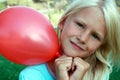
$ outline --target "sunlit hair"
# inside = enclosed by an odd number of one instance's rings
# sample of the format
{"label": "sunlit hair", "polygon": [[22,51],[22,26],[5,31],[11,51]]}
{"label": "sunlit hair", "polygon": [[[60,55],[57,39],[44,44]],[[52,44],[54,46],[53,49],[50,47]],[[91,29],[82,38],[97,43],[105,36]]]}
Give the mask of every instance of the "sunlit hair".
{"label": "sunlit hair", "polygon": [[116,62],[119,57],[120,53],[119,54],[120,50],[120,39],[118,34],[120,33],[119,28],[120,27],[119,22],[120,21],[119,18],[119,14],[117,10],[116,3],[114,1],[116,0],[76,0],[72,2],[72,3],[67,9],[61,18],[59,23],[58,24],[59,27],[63,26],[63,24],[67,17],[75,13],[81,9],[82,8],[93,6],[99,6],[103,12],[105,18],[107,31],[107,34],[102,45],[95,51],[95,54],[93,54],[86,59],[85,59],[91,66],[89,70],[84,77],[83,80],[109,80],[109,74],[111,73],[112,69],[112,64]]}

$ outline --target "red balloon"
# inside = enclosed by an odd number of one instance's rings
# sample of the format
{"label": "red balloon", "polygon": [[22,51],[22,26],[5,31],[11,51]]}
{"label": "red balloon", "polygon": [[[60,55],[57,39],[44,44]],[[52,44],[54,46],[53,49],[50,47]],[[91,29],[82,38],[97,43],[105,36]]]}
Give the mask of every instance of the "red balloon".
{"label": "red balloon", "polygon": [[41,13],[35,10],[28,7],[19,6],[15,6],[4,10],[0,13],[0,53],[9,60],[16,63],[20,64],[31,65],[43,63],[48,61],[56,57],[57,56],[58,48],[59,48],[57,36],[52,25],[48,19]]}

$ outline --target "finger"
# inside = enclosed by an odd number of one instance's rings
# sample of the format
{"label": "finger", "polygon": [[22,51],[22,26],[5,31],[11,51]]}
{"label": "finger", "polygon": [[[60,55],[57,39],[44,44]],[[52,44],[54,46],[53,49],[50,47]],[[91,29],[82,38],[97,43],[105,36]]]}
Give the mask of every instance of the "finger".
{"label": "finger", "polygon": [[82,59],[78,57],[74,58],[73,62],[75,66],[79,69],[84,69],[85,70],[89,69],[90,65],[91,64],[89,64],[85,61]]}
{"label": "finger", "polygon": [[59,68],[60,69],[67,70],[68,71],[71,67],[72,62],[72,58],[71,57],[68,57],[64,58],[59,58],[55,60],[55,66]]}

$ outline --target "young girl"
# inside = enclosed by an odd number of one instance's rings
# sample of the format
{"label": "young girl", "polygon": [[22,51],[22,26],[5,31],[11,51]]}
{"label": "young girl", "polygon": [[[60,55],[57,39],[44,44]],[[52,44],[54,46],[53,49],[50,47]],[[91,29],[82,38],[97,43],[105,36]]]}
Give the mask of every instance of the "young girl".
{"label": "young girl", "polygon": [[[60,38],[60,52],[61,56],[58,58],[52,61],[50,61],[46,63],[32,66],[30,66],[25,69],[20,73],[19,80],[109,80],[109,75],[111,71],[111,62],[114,62],[119,57],[120,39],[118,35],[119,31],[120,31],[119,27],[119,14],[118,14],[116,5],[114,1],[115,0],[75,0],[68,8],[60,20],[59,25],[58,23],[58,28],[60,31],[59,40]],[[113,56],[110,58],[108,57]],[[109,54],[113,53],[112,54],[112,55]]]}

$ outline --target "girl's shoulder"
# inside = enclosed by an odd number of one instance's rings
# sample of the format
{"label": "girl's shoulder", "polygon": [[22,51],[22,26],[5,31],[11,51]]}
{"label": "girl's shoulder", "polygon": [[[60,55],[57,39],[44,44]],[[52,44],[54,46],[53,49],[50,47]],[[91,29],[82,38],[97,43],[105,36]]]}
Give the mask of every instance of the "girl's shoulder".
{"label": "girl's shoulder", "polygon": [[46,64],[38,64],[40,65],[36,65],[27,67],[21,71],[19,76],[19,80],[54,80],[47,67]]}

